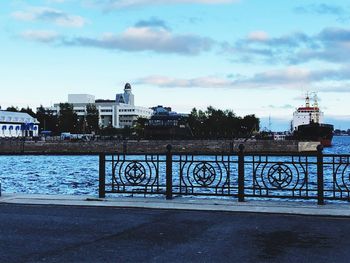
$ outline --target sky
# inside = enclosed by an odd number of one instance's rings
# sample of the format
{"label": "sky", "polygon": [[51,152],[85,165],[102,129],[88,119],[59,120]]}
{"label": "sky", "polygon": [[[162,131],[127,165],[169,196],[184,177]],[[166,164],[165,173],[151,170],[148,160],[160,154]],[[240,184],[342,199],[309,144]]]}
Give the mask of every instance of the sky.
{"label": "sky", "polygon": [[334,124],[335,128],[350,129],[350,2],[343,0],[324,1],[316,0],[100,0],[27,0],[0,1],[0,105],[4,108],[10,106],[27,107],[49,106],[55,103],[67,101],[67,94],[89,93],[100,99],[113,99],[116,93],[122,92],[125,82],[131,83],[137,106],[150,107],[158,105],[171,106],[175,112],[188,113],[193,107],[204,110],[209,105],[222,109],[231,109],[239,116],[254,114],[261,119],[261,129],[288,130],[293,111],[303,104],[306,92],[317,95],[320,106],[325,115],[325,121]]}

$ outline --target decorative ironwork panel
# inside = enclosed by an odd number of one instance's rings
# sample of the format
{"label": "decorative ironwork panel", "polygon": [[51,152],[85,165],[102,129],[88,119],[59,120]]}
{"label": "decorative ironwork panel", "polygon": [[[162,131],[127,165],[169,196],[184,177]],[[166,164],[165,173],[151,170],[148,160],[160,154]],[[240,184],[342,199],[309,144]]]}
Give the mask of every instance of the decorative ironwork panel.
{"label": "decorative ironwork panel", "polygon": [[[161,194],[165,193],[165,156],[161,155],[113,155],[107,156],[106,163],[107,163],[106,168],[107,173],[106,176],[106,193],[120,193],[143,194]],[[162,177],[159,177],[161,173]]]}
{"label": "decorative ironwork panel", "polygon": [[237,174],[238,176],[237,167],[237,156],[227,155],[217,155],[213,156],[205,155],[177,155],[173,157],[174,169],[174,175],[173,173],[174,181],[173,190],[174,194],[187,195],[204,195],[209,196],[213,195],[220,196],[237,196]]}
{"label": "decorative ironwork panel", "polygon": [[350,201],[350,155],[324,155],[324,163],[325,197],[327,199],[346,200]]}
{"label": "decorative ironwork panel", "polygon": [[246,196],[261,197],[296,198],[294,197],[305,199],[317,197],[317,166],[316,157],[304,156],[279,156],[259,155],[245,156],[245,178]]}

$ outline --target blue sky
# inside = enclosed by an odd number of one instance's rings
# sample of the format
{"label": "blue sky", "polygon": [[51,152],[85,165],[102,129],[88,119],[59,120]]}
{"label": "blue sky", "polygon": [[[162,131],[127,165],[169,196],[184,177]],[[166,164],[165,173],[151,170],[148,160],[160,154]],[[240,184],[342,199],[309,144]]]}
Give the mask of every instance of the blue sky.
{"label": "blue sky", "polygon": [[326,120],[335,124],[336,128],[350,128],[350,4],[345,1],[275,0],[67,0],[39,0],[27,1],[0,1],[0,43],[1,47],[0,82],[1,91],[0,104],[3,108],[11,105],[36,107],[41,104],[48,106],[56,102],[67,101],[67,93],[88,93],[100,98],[112,98],[121,91],[125,82],[132,83],[137,105],[149,107],[162,104],[181,112],[188,112],[194,107],[204,109],[209,105],[219,108],[231,108],[237,115],[255,114],[262,119],[262,127],[268,127],[268,117],[271,116],[272,128],[276,130],[286,130],[294,109],[304,103],[302,98],[307,91],[317,92],[321,108],[325,112]]}

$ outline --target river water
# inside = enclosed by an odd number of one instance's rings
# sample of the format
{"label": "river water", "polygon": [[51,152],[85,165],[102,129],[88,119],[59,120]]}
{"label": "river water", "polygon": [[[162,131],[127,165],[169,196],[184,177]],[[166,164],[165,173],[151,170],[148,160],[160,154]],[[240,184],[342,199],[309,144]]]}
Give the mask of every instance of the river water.
{"label": "river water", "polygon": [[[84,195],[92,195],[97,196],[98,192],[98,156],[0,156],[0,176],[2,193],[19,193],[42,194],[61,194]],[[324,154],[350,154],[350,136],[334,137],[333,146],[324,150]]]}

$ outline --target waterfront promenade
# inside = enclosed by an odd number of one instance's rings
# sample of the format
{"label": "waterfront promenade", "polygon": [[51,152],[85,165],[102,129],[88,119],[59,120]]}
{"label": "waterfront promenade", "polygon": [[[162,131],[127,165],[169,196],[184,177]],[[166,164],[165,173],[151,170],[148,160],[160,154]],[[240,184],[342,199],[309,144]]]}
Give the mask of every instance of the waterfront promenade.
{"label": "waterfront promenade", "polygon": [[318,206],[314,203],[284,202],[249,202],[239,203],[234,201],[182,198],[176,198],[172,201],[155,198],[108,198],[103,201],[99,199],[73,196],[12,195],[4,194],[0,200],[0,243],[0,262],[7,262],[328,262],[348,262],[350,255],[348,248],[350,244],[350,212],[347,204],[330,203],[325,206]]}

